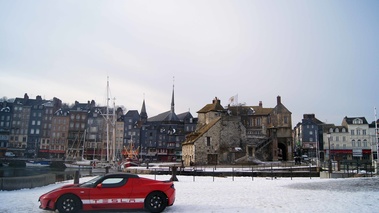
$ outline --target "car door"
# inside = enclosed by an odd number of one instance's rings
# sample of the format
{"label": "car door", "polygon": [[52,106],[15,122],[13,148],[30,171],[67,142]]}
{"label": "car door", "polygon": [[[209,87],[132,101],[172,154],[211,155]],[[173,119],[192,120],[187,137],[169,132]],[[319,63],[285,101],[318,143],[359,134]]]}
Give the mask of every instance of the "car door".
{"label": "car door", "polygon": [[95,187],[90,190],[90,201],[92,208],[97,209],[116,209],[127,208],[128,202],[133,189],[133,187],[128,178],[122,177],[109,177],[104,179],[101,183],[98,183]]}

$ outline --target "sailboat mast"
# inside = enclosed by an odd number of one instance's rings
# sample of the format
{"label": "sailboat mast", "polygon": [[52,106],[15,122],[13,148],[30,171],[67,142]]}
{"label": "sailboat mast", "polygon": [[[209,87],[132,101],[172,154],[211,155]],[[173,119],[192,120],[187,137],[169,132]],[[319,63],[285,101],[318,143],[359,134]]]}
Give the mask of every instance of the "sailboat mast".
{"label": "sailboat mast", "polygon": [[[377,154],[377,169],[378,170],[379,163],[379,150],[378,137],[378,133],[377,118],[377,114],[376,107],[374,107],[375,125],[375,143]],[[377,172],[379,171],[376,172],[379,173]]]}
{"label": "sailboat mast", "polygon": [[115,97],[113,100],[113,120],[112,127],[113,125],[112,138],[112,153],[113,161],[115,161],[116,147],[116,122],[115,105]]}
{"label": "sailboat mast", "polygon": [[83,139],[82,154],[81,158],[83,161],[84,157],[85,146],[86,138],[86,130],[84,130]]}
{"label": "sailboat mast", "polygon": [[109,75],[107,78],[107,99],[106,116],[106,133],[107,154],[106,161],[109,161]]}

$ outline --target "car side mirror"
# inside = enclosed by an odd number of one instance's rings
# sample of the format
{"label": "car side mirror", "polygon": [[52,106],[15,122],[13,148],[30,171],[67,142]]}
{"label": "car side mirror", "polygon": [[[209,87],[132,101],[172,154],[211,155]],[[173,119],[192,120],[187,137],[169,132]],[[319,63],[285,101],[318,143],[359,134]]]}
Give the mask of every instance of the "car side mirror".
{"label": "car side mirror", "polygon": [[102,183],[100,183],[96,185],[96,188],[102,188]]}

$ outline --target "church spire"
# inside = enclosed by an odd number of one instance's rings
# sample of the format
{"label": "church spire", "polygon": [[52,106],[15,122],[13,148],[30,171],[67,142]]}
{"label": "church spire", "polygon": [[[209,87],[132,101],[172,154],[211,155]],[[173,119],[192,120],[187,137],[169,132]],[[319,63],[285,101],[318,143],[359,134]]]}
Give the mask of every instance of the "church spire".
{"label": "church spire", "polygon": [[173,77],[173,88],[172,93],[171,108],[171,113],[175,113],[175,109],[174,98],[174,89],[175,77]]}
{"label": "church spire", "polygon": [[143,102],[140,115],[141,121],[145,121],[144,122],[146,121],[148,116],[147,115],[145,103],[145,96],[143,99]]}

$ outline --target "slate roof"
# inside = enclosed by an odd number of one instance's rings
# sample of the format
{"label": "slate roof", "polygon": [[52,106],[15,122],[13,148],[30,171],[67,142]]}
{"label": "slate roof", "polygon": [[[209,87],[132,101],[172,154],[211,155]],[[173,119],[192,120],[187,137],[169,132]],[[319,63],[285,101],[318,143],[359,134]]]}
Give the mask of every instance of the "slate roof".
{"label": "slate roof", "polygon": [[314,114],[307,114],[303,115],[303,117],[302,122],[309,121],[310,121],[315,124],[318,125],[324,124],[324,123],[315,117]]}
{"label": "slate roof", "polygon": [[185,113],[178,114],[177,116],[181,122],[182,121],[183,121],[190,118],[193,118],[192,114],[189,112],[183,112]]}
{"label": "slate roof", "polygon": [[268,115],[272,112],[273,108],[264,108],[260,106],[231,106],[227,109],[230,110],[233,115]]}
{"label": "slate roof", "polygon": [[214,103],[208,104],[198,111],[197,113],[207,113],[213,111],[223,111],[225,110],[224,107],[222,107],[218,99],[216,98],[217,99],[212,102]]}
{"label": "slate roof", "polygon": [[162,113],[150,118],[148,118],[148,122],[152,122],[169,121],[179,121],[179,119],[177,115],[170,110],[166,112],[164,112]]}
{"label": "slate roof", "polygon": [[357,118],[362,120],[363,122],[363,124],[368,124],[368,123],[365,117],[349,117],[345,116],[344,121],[348,124],[353,124],[353,120],[357,119]]}
{"label": "slate roof", "polygon": [[36,99],[29,99],[29,98],[25,93],[25,97],[23,98],[16,98],[14,102],[14,103],[19,104],[21,104],[25,106],[29,106],[40,105],[45,103],[49,101],[47,100],[41,100],[43,99],[39,96],[36,97]]}
{"label": "slate roof", "polygon": [[183,145],[187,145],[192,144],[196,141],[210,129],[218,122],[220,121],[221,117],[217,117],[219,118],[214,119],[210,122],[194,132],[191,133],[186,136],[186,141],[181,144]]}
{"label": "slate roof", "polygon": [[139,116],[138,110],[129,110],[125,115],[125,117],[130,117]]}

